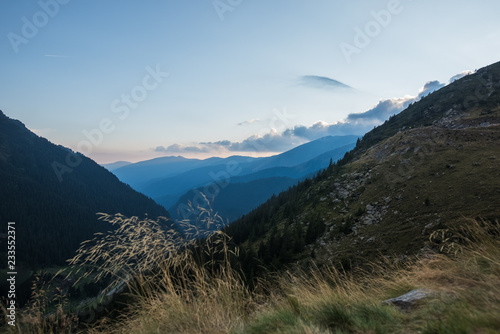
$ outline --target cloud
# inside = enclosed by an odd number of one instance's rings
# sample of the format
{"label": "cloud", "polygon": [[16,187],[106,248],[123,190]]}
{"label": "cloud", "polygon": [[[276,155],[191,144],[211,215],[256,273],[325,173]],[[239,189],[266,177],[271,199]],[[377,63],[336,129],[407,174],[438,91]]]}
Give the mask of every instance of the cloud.
{"label": "cloud", "polygon": [[353,88],[343,83],[333,79],[327,77],[310,75],[300,77],[300,84],[304,86],[315,88],[324,89],[328,89],[328,90],[341,88],[346,89],[353,89]]}
{"label": "cloud", "polygon": [[153,151],[158,152],[173,154],[180,153],[208,153],[212,151],[207,145],[200,144],[191,146],[187,146],[178,144],[174,144],[167,147],[161,146],[156,147]]}
{"label": "cloud", "polygon": [[252,119],[250,120],[241,122],[236,125],[240,126],[244,126],[252,124],[258,122],[260,122],[260,119]]}
{"label": "cloud", "polygon": [[415,101],[415,97],[404,97],[402,98],[397,98],[382,100],[376,105],[371,109],[362,113],[353,113],[348,115],[346,121],[350,123],[357,122],[375,122],[379,123],[384,121],[389,118],[389,117],[398,113],[404,109],[410,104]]}
{"label": "cloud", "polygon": [[466,70],[456,75],[451,78],[450,79],[449,83],[451,83],[457,80],[461,79],[461,78],[474,73],[474,72],[470,70]]}
{"label": "cloud", "polygon": [[[436,80],[425,83],[416,96],[410,96],[381,100],[369,110],[361,113],[350,113],[345,120],[340,120],[332,124],[323,121],[319,121],[309,126],[300,125],[287,129],[280,133],[273,129],[268,133],[263,135],[253,135],[240,142],[225,140],[214,142],[203,142],[195,145],[187,146],[176,144],[167,147],[159,146],[154,151],[168,153],[196,153],[247,152],[282,152],[293,148],[301,144],[327,136],[354,135],[362,135],[376,126],[381,124],[391,116],[399,113],[413,103],[433,92],[445,86],[445,84]],[[470,71],[465,71],[452,77],[450,83],[470,73]],[[259,120],[251,120],[237,124],[242,125],[250,124]]]}
{"label": "cloud", "polygon": [[283,133],[278,133],[274,128],[270,132],[262,136],[254,135],[246,139],[241,142],[234,142],[228,147],[229,151],[238,152],[280,152],[288,150],[306,141],[299,138],[294,138]]}
{"label": "cloud", "polygon": [[445,86],[447,84],[441,83],[440,82],[436,80],[434,81],[428,81],[420,90],[416,100],[418,100],[439,89]]}
{"label": "cloud", "polygon": [[47,54],[48,55],[44,55],[44,57],[48,57],[61,58],[67,58],[68,56],[63,55]]}
{"label": "cloud", "polygon": [[215,142],[201,142],[197,144],[189,145],[174,144],[166,147],[164,146],[159,146],[153,149],[155,152],[159,152],[169,154],[198,153],[217,153],[240,152],[280,152],[288,150],[307,141],[303,138],[296,137],[286,134],[277,132],[273,128],[270,132],[264,135],[253,135],[240,142],[234,142],[227,140],[223,140]]}

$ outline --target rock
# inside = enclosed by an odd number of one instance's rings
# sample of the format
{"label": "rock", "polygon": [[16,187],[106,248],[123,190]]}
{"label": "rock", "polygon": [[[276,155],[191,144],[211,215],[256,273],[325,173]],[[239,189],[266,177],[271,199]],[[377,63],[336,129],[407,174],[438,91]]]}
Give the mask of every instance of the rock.
{"label": "rock", "polygon": [[343,199],[348,198],[350,194],[348,190],[344,189],[339,189],[338,192],[338,196]]}
{"label": "rock", "polygon": [[434,292],[424,289],[415,289],[405,294],[395,298],[388,299],[382,302],[382,304],[387,305],[392,305],[404,311],[408,311],[412,307],[419,301],[423,299],[434,295]]}
{"label": "rock", "polygon": [[432,223],[430,223],[426,225],[425,226],[422,232],[422,235],[424,235],[428,232],[427,231],[431,230],[434,226],[434,224]]}
{"label": "rock", "polygon": [[411,147],[407,146],[409,147],[407,147],[400,153],[403,155],[407,153],[409,150],[410,152]]}

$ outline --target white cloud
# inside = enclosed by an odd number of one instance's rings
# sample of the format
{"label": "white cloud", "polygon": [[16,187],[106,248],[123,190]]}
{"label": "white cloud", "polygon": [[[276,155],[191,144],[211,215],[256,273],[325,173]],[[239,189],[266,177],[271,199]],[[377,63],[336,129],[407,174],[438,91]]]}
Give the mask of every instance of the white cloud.
{"label": "white cloud", "polygon": [[466,70],[456,75],[451,78],[450,79],[449,83],[451,83],[462,78],[463,77],[474,73],[474,72],[470,70]]}

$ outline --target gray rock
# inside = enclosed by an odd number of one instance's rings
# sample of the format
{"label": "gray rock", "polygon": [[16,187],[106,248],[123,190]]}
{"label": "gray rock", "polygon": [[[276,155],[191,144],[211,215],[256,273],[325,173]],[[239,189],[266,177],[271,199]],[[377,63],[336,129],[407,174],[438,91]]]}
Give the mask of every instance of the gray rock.
{"label": "gray rock", "polygon": [[433,292],[425,289],[415,289],[405,294],[395,298],[388,299],[382,302],[382,304],[387,305],[392,305],[402,310],[407,311],[412,307],[419,301],[426,298],[433,296],[434,294]]}

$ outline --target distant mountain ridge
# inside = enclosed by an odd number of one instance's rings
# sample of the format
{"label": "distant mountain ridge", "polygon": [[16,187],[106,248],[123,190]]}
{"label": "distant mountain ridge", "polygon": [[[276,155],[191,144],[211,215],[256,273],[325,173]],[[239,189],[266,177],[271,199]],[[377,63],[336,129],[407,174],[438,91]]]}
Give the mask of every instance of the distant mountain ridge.
{"label": "distant mountain ridge", "polygon": [[8,221],[16,222],[17,236],[18,262],[33,266],[43,265],[64,264],[66,259],[71,258],[81,242],[92,238],[94,232],[102,232],[110,229],[109,224],[97,220],[96,213],[103,212],[112,214],[119,213],[129,216],[168,216],[168,212],[152,200],[132,189],[103,167],[82,155],[75,153],[80,160],[80,164],[64,175],[63,181],[59,182],[58,178],[52,166],[54,162],[64,164],[69,153],[73,153],[68,148],[57,146],[29,131],[21,122],[7,117],[4,113],[0,111],[0,220],[3,224]]}
{"label": "distant mountain ridge", "polygon": [[103,164],[101,165],[107,169],[107,170],[112,171],[125,166],[132,164],[131,162],[125,161],[117,161],[117,162],[105,164]]}
{"label": "distant mountain ridge", "polygon": [[[204,187],[197,188],[189,191],[182,196],[173,206],[169,207],[169,211],[173,218],[180,220],[190,218],[193,213],[186,212],[186,209],[190,202],[196,205],[204,203],[198,203],[202,191],[212,201],[211,206],[225,221],[230,222],[240,217],[255,208],[273,195],[277,195],[307,177],[311,177],[319,170],[327,167],[330,163],[343,157],[345,153],[355,147],[355,142],[324,153],[304,163],[290,167],[280,167],[266,168],[250,174],[232,177],[227,184],[214,182]],[[299,153],[307,149],[306,145],[293,153]],[[314,154],[319,153],[311,150],[310,154]],[[324,142],[330,139],[320,139]],[[162,203],[161,199],[158,199],[158,203]]]}
{"label": "distant mountain ridge", "polygon": [[[165,207],[169,208],[181,203],[178,199],[189,197],[188,192],[195,189],[205,187],[217,181],[220,175],[229,174],[231,183],[247,183],[246,187],[251,187],[252,182],[265,178],[269,179],[280,178],[276,184],[270,183],[268,191],[260,192],[264,197],[264,194],[272,195],[285,189],[290,185],[322,168],[327,167],[331,159],[336,160],[347,151],[353,148],[359,136],[351,135],[349,136],[329,136],[304,144],[286,152],[274,156],[262,158],[256,158],[240,156],[233,156],[226,158],[212,158],[204,160],[182,158],[184,157],[163,157],[128,165],[113,171],[122,181],[128,183],[135,189],[151,197]],[[261,198],[255,205],[259,204],[267,198]],[[246,213],[240,210],[239,215]],[[289,179],[285,183],[282,178]],[[224,218],[238,218],[232,216]],[[230,210],[234,213],[239,210]]]}

